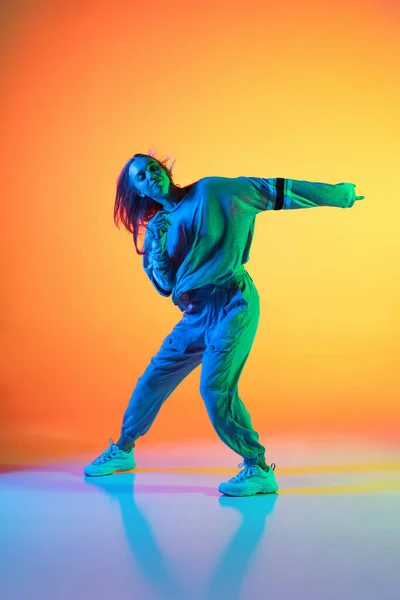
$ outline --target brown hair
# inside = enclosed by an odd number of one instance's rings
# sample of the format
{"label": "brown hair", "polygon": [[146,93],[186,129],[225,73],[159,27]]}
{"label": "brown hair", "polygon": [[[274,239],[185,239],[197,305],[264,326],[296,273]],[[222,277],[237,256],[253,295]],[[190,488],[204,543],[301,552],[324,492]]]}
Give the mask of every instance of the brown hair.
{"label": "brown hair", "polygon": [[153,152],[151,150],[146,154],[136,154],[130,158],[123,168],[117,180],[115,201],[114,206],[114,221],[118,229],[121,222],[128,231],[132,234],[137,254],[143,255],[145,251],[138,249],[138,238],[145,233],[149,220],[164,207],[161,204],[146,196],[144,197],[140,196],[130,181],[129,176],[129,169],[134,159],[141,157],[150,157],[162,167],[173,184],[172,169],[175,163],[175,160],[170,167],[166,166],[170,158],[168,157],[162,161],[156,158]]}

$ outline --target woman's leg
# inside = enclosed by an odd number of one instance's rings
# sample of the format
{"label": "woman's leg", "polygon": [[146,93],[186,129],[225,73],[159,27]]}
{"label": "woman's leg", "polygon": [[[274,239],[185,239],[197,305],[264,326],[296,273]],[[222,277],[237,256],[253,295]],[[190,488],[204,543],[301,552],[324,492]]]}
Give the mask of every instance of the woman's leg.
{"label": "woman's leg", "polygon": [[120,438],[116,446],[110,439],[110,446],[98,457],[91,463],[85,467],[84,472],[86,476],[98,476],[109,475],[118,470],[128,471],[136,466],[132,449],[135,440],[146,433],[154,421],[163,403],[179,384],[194,368],[200,364],[204,347],[199,344],[190,344],[187,336],[189,332],[182,320],[164,341],[158,352],[152,359],[144,374],[140,377],[131,397],[129,404],[124,414]]}
{"label": "woman's leg", "polygon": [[121,436],[117,444],[121,449],[129,451],[135,440],[147,433],[155,419],[162,405],[184,378],[198,366],[201,362],[203,350],[194,346],[190,346],[184,326],[181,321],[163,342],[158,352],[152,359],[144,373],[139,379],[130,399],[129,403],[124,415],[121,430]]}
{"label": "woman's leg", "polygon": [[259,436],[252,426],[251,418],[238,393],[239,379],[248,357],[257,331],[259,316],[259,297],[256,289],[249,276],[238,284],[238,289],[219,294],[215,302],[215,326],[208,336],[206,349],[203,355],[200,390],[213,425],[220,439],[234,451],[244,458],[245,464],[257,464],[265,468],[265,448],[259,442]]}

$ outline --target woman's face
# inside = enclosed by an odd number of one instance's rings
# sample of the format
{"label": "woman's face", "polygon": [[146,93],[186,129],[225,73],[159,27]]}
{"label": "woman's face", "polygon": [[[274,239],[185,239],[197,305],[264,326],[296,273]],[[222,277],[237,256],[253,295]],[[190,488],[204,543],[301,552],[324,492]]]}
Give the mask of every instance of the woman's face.
{"label": "woman's face", "polygon": [[165,198],[168,194],[171,183],[166,171],[160,166],[158,162],[149,157],[138,157],[133,160],[129,168],[129,178],[131,183],[141,196],[147,196],[156,201],[161,198]]}

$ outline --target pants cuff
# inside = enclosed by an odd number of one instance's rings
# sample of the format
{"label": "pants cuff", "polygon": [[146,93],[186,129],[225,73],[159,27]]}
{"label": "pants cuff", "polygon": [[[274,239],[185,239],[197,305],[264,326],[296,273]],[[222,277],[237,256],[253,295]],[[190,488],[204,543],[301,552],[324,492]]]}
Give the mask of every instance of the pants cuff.
{"label": "pants cuff", "polygon": [[244,458],[243,461],[246,466],[258,465],[261,466],[266,466],[265,458],[264,454],[259,456],[250,458]]}

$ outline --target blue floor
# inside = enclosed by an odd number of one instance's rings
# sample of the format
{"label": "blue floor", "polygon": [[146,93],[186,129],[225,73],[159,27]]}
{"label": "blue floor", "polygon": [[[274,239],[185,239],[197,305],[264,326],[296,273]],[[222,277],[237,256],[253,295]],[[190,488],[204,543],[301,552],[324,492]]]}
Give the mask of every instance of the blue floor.
{"label": "blue floor", "polygon": [[[230,468],[157,466],[157,456],[153,455],[147,466],[128,473],[99,478],[83,478],[81,471],[85,459],[65,462],[61,465],[5,472],[0,476],[1,544],[0,587],[2,600],[41,599],[73,600],[110,598],[148,600],[243,600],[252,598],[290,600],[400,600],[400,464],[392,459],[373,464],[368,461],[339,466],[332,464],[323,467],[314,454],[303,467],[277,466],[276,473],[281,488],[278,494],[243,498],[222,497],[217,490],[219,482],[230,478],[237,470]],[[168,462],[163,452],[158,462],[163,465]]]}

